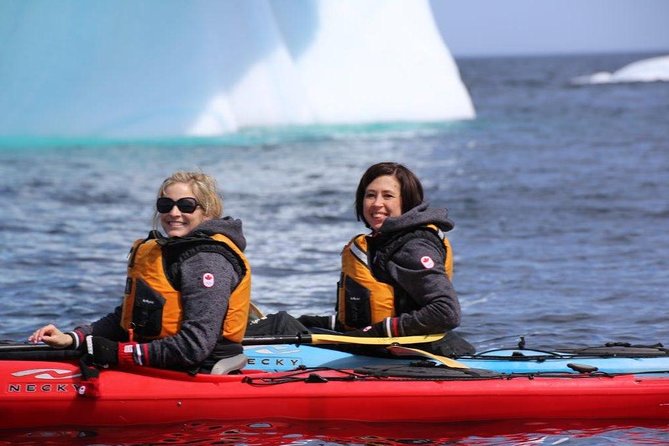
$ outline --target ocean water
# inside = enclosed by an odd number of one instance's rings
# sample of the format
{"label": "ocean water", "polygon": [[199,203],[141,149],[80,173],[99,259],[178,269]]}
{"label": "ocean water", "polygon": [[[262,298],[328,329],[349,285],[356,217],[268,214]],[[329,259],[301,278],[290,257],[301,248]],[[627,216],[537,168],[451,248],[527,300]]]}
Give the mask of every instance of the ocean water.
{"label": "ocean water", "polygon": [[[152,206],[157,187],[165,176],[178,169],[202,169],[218,178],[227,214],[243,219],[254,276],[253,299],[266,312],[285,310],[294,315],[332,312],[341,248],[352,236],[365,230],[353,212],[354,192],[361,173],[374,162],[390,160],[404,163],[420,176],[432,205],[447,207],[457,227],[449,234],[455,253],[455,284],[464,311],[460,332],[480,350],[513,346],[523,337],[529,347],[584,346],[616,341],[640,344],[669,343],[669,318],[664,310],[669,291],[669,83],[635,83],[575,86],[570,80],[600,71],[611,71],[654,54],[580,55],[576,56],[463,59],[457,62],[477,109],[478,119],[464,122],[255,130],[211,140],[4,142],[0,150],[0,195],[4,217],[0,221],[0,292],[0,339],[22,341],[37,327],[50,321],[65,329],[98,318],[119,303],[124,287],[126,254],[132,241],[151,230]],[[664,443],[669,440],[669,424],[630,426],[612,423],[602,426],[525,424],[477,427],[437,427],[397,431],[390,426],[363,430],[354,438],[337,430],[324,433],[301,426],[254,425],[206,426],[196,432],[214,432],[217,442],[240,444],[556,444]],[[11,437],[15,443],[66,444],[76,438],[77,444],[142,444],[140,432],[100,430],[93,432],[22,432]],[[168,443],[195,441],[192,429],[182,426],[157,432]]]}

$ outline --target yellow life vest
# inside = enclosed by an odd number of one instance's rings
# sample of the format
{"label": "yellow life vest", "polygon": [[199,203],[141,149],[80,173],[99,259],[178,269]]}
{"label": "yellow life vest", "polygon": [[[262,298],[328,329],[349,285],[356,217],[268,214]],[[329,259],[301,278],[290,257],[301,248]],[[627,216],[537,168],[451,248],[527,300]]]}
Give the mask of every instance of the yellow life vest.
{"label": "yellow life vest", "polygon": [[[163,249],[159,240],[153,237],[135,241],[129,255],[128,274],[122,310],[121,326],[127,331],[132,328],[135,334],[145,340],[158,339],[175,335],[180,331],[183,315],[181,292],[172,285],[165,270]],[[251,291],[251,271],[249,263],[241,250],[226,236],[218,234],[202,239],[211,244],[223,244],[243,265],[243,277],[231,294],[226,315],[221,328],[221,336],[232,342],[242,342],[248,319]],[[203,241],[197,241],[191,246],[195,247]]]}
{"label": "yellow life vest", "polygon": [[[368,256],[367,235],[361,234],[352,239],[344,248],[342,252],[342,269],[340,281],[338,285],[337,306],[337,319],[348,330],[365,327],[382,321],[386,318],[396,316],[395,299],[395,291],[392,285],[377,280],[372,271]],[[451,279],[453,272],[453,257],[450,243],[444,234],[435,225],[426,225],[433,230],[442,241],[446,251],[444,267],[448,278]]]}

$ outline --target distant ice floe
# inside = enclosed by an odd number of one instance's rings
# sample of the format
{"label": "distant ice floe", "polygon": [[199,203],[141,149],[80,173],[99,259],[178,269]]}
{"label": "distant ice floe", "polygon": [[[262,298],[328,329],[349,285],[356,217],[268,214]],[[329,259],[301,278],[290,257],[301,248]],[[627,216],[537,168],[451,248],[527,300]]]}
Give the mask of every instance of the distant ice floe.
{"label": "distant ice floe", "polygon": [[638,61],[631,63],[612,73],[608,72],[597,72],[590,75],[580,76],[572,79],[571,83],[577,85],[589,85],[600,84],[623,83],[648,82],[669,82],[669,56],[659,56]]}

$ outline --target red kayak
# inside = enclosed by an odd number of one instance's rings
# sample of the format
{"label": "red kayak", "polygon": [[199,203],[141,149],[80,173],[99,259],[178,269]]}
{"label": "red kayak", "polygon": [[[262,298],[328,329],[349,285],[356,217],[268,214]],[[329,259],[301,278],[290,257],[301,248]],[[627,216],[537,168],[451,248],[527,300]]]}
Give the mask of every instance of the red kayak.
{"label": "red kayak", "polygon": [[127,370],[101,370],[98,377],[84,379],[78,362],[1,360],[0,365],[0,429],[57,426],[100,426],[133,425],[209,420],[232,421],[245,420],[355,421],[364,422],[458,422],[462,421],[579,419],[600,420],[669,419],[669,373],[607,375],[598,373],[515,375],[472,369],[456,370],[438,366],[369,366],[354,370],[311,369],[288,372],[257,372],[251,371],[230,375],[190,375],[180,372],[138,367]]}

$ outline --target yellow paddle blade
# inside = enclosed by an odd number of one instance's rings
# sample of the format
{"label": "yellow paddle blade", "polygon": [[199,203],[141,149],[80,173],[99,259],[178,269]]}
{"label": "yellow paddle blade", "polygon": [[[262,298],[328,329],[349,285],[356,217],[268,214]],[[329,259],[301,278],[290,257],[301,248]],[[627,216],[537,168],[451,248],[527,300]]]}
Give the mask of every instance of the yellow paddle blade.
{"label": "yellow paddle blade", "polygon": [[263,312],[259,309],[259,307],[252,302],[250,302],[249,315],[249,321],[257,320],[258,319],[262,319],[264,316]]}
{"label": "yellow paddle blade", "polygon": [[311,344],[346,344],[369,345],[373,345],[414,344],[433,342],[443,338],[445,334],[440,334],[425,335],[413,336],[391,337],[361,337],[341,335],[325,334],[311,334]]}
{"label": "yellow paddle blade", "polygon": [[406,347],[402,345],[391,345],[385,348],[395,356],[419,356],[431,359],[448,367],[466,369],[470,367],[460,362],[447,357],[438,355],[422,350],[414,348]]}

